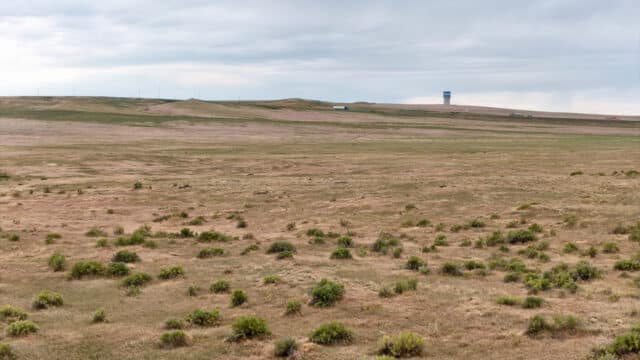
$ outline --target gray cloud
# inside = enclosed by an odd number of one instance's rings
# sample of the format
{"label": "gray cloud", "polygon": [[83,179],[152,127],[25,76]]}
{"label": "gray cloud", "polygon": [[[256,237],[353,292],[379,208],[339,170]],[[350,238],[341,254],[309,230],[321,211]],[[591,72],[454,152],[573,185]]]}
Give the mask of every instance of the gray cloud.
{"label": "gray cloud", "polygon": [[[136,96],[139,88],[143,96],[193,97],[220,99],[302,97],[339,100],[400,101],[436,100],[440,89],[454,89],[454,97],[511,107],[514,98],[532,99],[530,104],[516,104],[547,109],[580,111],[591,96],[597,98],[598,107],[584,111],[610,112],[618,108],[640,113],[640,104],[634,107],[640,92],[640,3],[634,0],[541,0],[525,3],[505,0],[411,1],[198,1],[156,0],[93,2],[64,0],[32,1],[0,3],[0,47],[7,56],[0,63],[8,78],[0,88],[0,95],[34,94],[36,88],[53,95],[78,94]],[[549,97],[529,96],[545,92]]]}

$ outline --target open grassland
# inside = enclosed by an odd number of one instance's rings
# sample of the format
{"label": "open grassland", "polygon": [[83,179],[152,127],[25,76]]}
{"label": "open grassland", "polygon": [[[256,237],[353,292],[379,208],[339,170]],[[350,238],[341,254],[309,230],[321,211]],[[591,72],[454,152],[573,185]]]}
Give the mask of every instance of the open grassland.
{"label": "open grassland", "polygon": [[[291,352],[298,359],[373,359],[384,354],[443,359],[587,359],[597,346],[602,356],[634,358],[640,350],[640,335],[634,326],[640,322],[640,223],[640,122],[564,117],[522,119],[496,115],[353,104],[354,112],[327,112],[327,103],[290,100],[275,102],[214,102],[87,98],[6,98],[0,100],[0,301],[14,311],[0,309],[0,355],[4,344],[20,359],[261,359]],[[43,289],[62,295],[62,304],[49,296],[34,299]],[[404,332],[402,346],[388,337]]]}

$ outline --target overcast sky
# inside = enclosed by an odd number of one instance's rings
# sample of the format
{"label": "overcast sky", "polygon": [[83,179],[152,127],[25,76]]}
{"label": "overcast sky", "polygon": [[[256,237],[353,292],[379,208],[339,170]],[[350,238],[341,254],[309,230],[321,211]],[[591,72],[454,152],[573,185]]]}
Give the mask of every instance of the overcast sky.
{"label": "overcast sky", "polygon": [[428,103],[440,102],[441,90],[453,90],[453,103],[583,112],[640,114],[640,0],[514,0],[330,1],[276,1],[130,0],[89,1],[55,0],[0,1],[0,95],[91,95],[218,99],[269,99],[298,97],[337,101],[360,101]]}

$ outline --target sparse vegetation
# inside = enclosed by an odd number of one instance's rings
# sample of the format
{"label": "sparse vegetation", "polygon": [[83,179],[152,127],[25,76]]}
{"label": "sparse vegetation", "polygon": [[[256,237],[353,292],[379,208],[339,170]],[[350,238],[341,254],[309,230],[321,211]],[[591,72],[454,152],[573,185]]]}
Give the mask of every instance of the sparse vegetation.
{"label": "sparse vegetation", "polygon": [[180,266],[173,266],[169,267],[161,268],[159,273],[158,278],[165,280],[179,278],[179,277],[183,277],[185,273],[184,269]]}
{"label": "sparse vegetation", "polygon": [[55,307],[64,306],[64,301],[62,295],[58,293],[49,291],[47,290],[43,290],[37,294],[32,303],[32,307],[37,310],[46,309],[50,307]]}
{"label": "sparse vegetation", "polygon": [[172,331],[168,331],[162,334],[160,340],[162,347],[169,348],[174,348],[188,346],[191,341],[190,337],[182,330],[174,330]]}
{"label": "sparse vegetation", "polygon": [[246,339],[261,338],[270,334],[266,321],[261,317],[250,315],[246,315],[244,316],[240,316],[235,319],[232,324],[232,328],[233,332],[230,338],[233,341],[237,341]]}
{"label": "sparse vegetation", "polygon": [[80,279],[88,277],[98,277],[104,275],[106,270],[105,266],[101,262],[95,261],[79,261],[73,265],[70,271],[69,277],[72,279]]}
{"label": "sparse vegetation", "polygon": [[187,316],[187,320],[190,324],[204,327],[208,327],[218,325],[220,315],[218,309],[209,310],[197,309],[191,313]]}
{"label": "sparse vegetation", "polygon": [[48,261],[48,265],[53,271],[57,272],[64,271],[66,268],[66,258],[67,257],[57,252],[55,253],[49,257]]}
{"label": "sparse vegetation", "polygon": [[234,307],[240,306],[246,302],[248,298],[246,293],[242,290],[234,290],[231,295],[231,306]]}
{"label": "sparse vegetation", "polygon": [[353,341],[354,337],[353,331],[347,328],[343,323],[336,321],[330,321],[332,322],[323,323],[310,334],[309,339],[312,342],[324,345],[347,344],[351,343]]}
{"label": "sparse vegetation", "polygon": [[19,337],[28,335],[34,333],[38,332],[39,328],[36,324],[29,320],[19,320],[9,324],[6,330],[7,335],[13,337]]}
{"label": "sparse vegetation", "polygon": [[341,300],[345,292],[344,287],[342,284],[326,279],[321,279],[311,290],[311,305],[319,307],[326,307],[334,305],[337,301]]}
{"label": "sparse vegetation", "polygon": [[408,331],[403,331],[396,335],[388,336],[384,336],[379,342],[377,350],[377,354],[391,356],[395,358],[421,356],[424,348],[424,339],[418,334]]}
{"label": "sparse vegetation", "polygon": [[276,340],[274,344],[274,355],[277,357],[288,357],[294,354],[298,346],[295,339],[291,337],[287,337],[280,339]]}
{"label": "sparse vegetation", "polygon": [[300,314],[302,306],[302,304],[300,300],[293,298],[287,300],[285,310],[285,314],[287,315],[291,315]]}

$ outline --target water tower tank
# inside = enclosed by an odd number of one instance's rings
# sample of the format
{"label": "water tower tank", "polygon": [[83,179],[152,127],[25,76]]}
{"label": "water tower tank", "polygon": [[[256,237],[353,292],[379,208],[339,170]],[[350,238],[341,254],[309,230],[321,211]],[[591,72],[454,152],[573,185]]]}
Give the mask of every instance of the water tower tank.
{"label": "water tower tank", "polygon": [[450,105],[451,103],[451,91],[443,91],[443,104],[446,105]]}

